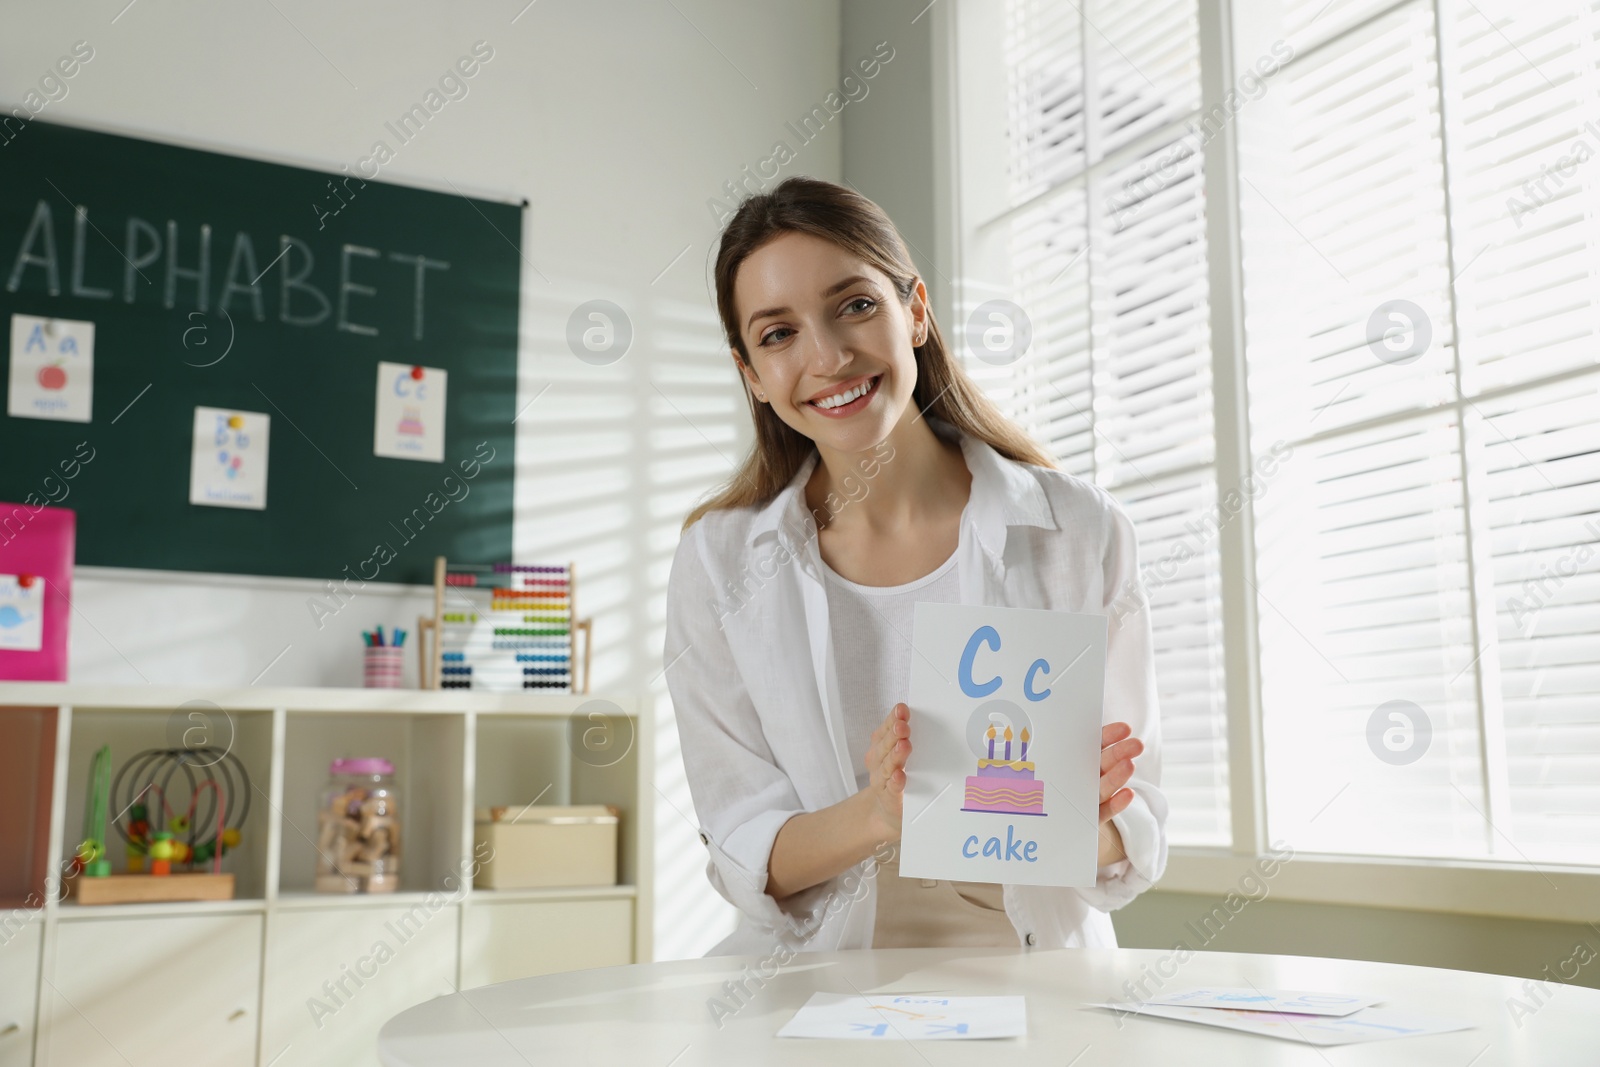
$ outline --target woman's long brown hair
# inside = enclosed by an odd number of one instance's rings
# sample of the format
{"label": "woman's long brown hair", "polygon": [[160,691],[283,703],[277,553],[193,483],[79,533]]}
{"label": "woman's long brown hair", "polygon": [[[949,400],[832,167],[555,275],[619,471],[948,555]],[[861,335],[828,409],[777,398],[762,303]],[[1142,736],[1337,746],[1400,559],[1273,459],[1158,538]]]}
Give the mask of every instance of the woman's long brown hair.
{"label": "woman's long brown hair", "polygon": [[[714,268],[718,309],[727,339],[747,368],[751,361],[739,327],[734,298],[734,282],[743,261],[766,242],[789,231],[825,238],[885,273],[902,303],[908,306],[918,277],[904,242],[888,215],[874,202],[851,189],[809,177],[791,177],[768,192],[745,199],[724,230]],[[912,400],[925,415],[935,416],[984,441],[1009,460],[1051,467],[1057,464],[1026,432],[1007,418],[980,390],[948,350],[930,308],[926,340],[914,349],[918,372]],[[790,482],[816,446],[809,438],[789,426],[767,405],[758,402],[745,390],[755,428],[755,445],[741,468],[721,490],[691,511],[683,526],[685,530],[708,511],[766,504]]]}

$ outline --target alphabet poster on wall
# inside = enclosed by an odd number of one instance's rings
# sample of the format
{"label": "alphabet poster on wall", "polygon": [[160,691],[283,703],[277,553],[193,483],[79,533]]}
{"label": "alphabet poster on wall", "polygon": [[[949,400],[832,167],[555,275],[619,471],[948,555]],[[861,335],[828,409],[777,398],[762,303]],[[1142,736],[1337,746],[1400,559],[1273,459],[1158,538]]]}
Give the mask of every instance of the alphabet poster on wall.
{"label": "alphabet poster on wall", "polygon": [[190,504],[263,510],[266,506],[270,415],[204,407],[195,407],[194,436],[191,471]]}
{"label": "alphabet poster on wall", "polygon": [[441,369],[381,361],[378,365],[374,451],[376,456],[438,462],[443,462],[447,381],[447,372]]}
{"label": "alphabet poster on wall", "polygon": [[915,607],[910,701],[913,750],[907,765],[900,868],[902,876],[1046,886],[1093,886],[1097,870],[1099,745],[1108,620],[1102,615],[971,605],[918,603]]}
{"label": "alphabet poster on wall", "polygon": [[7,411],[12,416],[80,422],[91,422],[94,342],[94,322],[15,314],[11,316],[9,385]]}

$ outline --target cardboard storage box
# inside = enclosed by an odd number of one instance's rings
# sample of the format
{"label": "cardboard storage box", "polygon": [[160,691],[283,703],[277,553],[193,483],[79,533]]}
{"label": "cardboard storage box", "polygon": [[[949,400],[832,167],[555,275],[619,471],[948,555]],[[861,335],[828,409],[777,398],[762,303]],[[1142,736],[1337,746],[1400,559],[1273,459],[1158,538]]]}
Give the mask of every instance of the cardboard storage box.
{"label": "cardboard storage box", "polygon": [[605,805],[547,806],[532,805],[475,809],[475,856],[481,864],[473,885],[486,889],[514,889],[548,887],[609,886],[617,884],[618,809]]}

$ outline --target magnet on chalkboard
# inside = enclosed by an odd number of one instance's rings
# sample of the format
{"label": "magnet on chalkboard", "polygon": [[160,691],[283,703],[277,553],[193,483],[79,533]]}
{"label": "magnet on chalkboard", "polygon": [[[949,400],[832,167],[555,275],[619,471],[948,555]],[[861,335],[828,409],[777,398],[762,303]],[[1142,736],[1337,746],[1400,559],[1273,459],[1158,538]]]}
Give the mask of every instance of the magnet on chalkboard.
{"label": "magnet on chalkboard", "polygon": [[235,414],[228,419],[228,424],[229,428],[237,431],[243,428],[244,424],[243,416]]}
{"label": "magnet on chalkboard", "polygon": [[410,377],[414,380],[421,381],[424,376],[424,368],[418,364],[417,366],[413,366],[410,372]]}
{"label": "magnet on chalkboard", "polygon": [[29,588],[35,583],[35,576],[31,574],[19,574],[16,579],[17,585],[22,588]]}

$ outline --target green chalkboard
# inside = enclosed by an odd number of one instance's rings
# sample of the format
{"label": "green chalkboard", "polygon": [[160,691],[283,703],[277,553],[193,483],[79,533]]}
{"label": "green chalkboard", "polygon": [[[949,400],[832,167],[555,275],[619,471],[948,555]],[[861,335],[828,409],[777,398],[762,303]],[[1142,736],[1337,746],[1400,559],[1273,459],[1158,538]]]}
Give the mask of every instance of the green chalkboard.
{"label": "green chalkboard", "polygon": [[[337,579],[427,582],[437,553],[465,562],[505,560],[511,551],[521,206],[403,187],[345,170],[316,171],[34,121],[6,129],[0,151],[0,307],[6,327],[8,397],[13,314],[94,323],[92,416],[89,423],[0,415],[0,502],[57,504],[77,511],[78,564]],[[196,407],[263,413],[271,417],[265,510],[193,505],[189,501]],[[373,449],[380,361],[442,369],[448,380],[443,461],[379,457]],[[24,516],[0,507],[0,548]]]}

